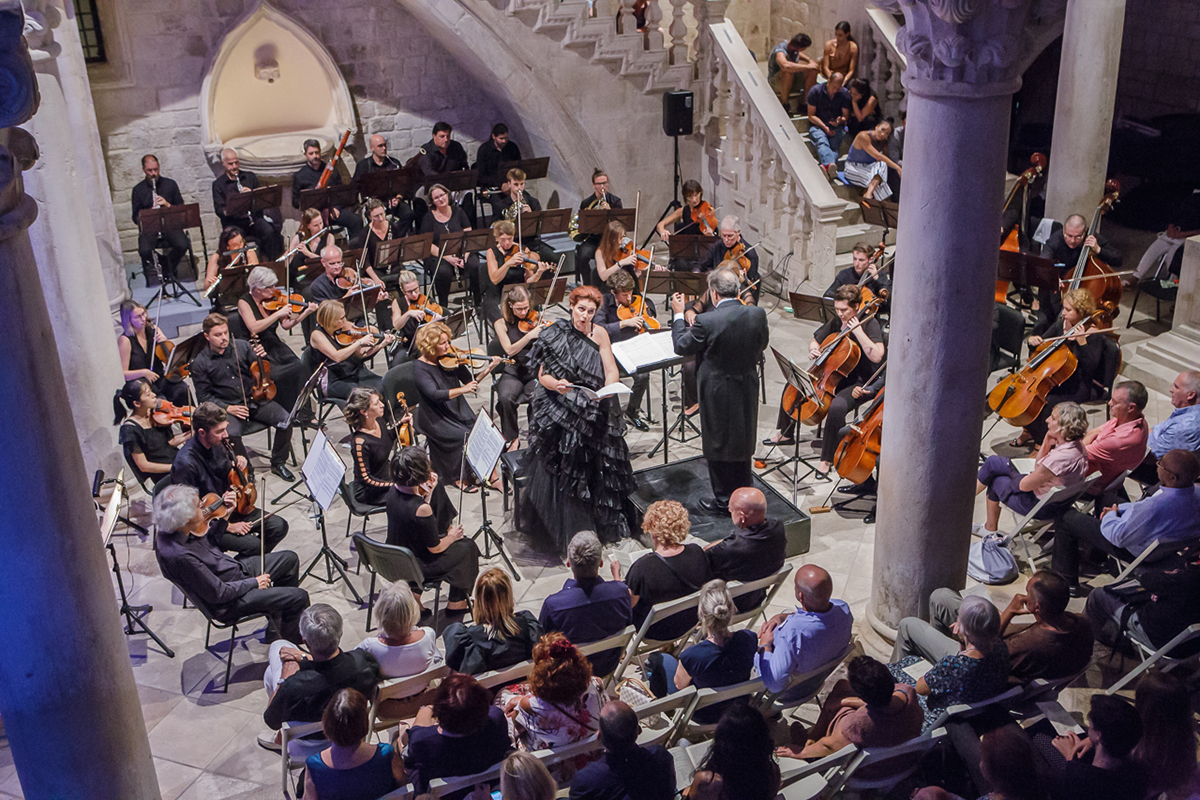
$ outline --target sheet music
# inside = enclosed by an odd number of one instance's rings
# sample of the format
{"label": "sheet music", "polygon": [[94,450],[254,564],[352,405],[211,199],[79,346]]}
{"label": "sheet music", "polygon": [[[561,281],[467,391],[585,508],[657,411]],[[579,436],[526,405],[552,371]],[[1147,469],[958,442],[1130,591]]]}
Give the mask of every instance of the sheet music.
{"label": "sheet music", "polygon": [[1085,731],[1064,707],[1056,701],[1042,701],[1036,703],[1037,708],[1042,712],[1054,728],[1058,736],[1063,736],[1069,732],[1074,732],[1078,735],[1083,735]]}
{"label": "sheet music", "polygon": [[468,463],[478,479],[482,482],[488,482],[505,447],[505,438],[482,409],[467,439],[465,453]]}
{"label": "sheet music", "polygon": [[935,665],[925,660],[921,660],[903,669],[904,672],[914,679],[914,681],[919,680]]}
{"label": "sheet music", "polygon": [[676,359],[676,355],[670,330],[666,329],[660,332],[638,335],[626,340],[612,343],[612,351],[620,366],[629,374],[633,374],[639,369]]}
{"label": "sheet music", "polygon": [[569,384],[569,388],[582,392],[591,400],[599,400],[610,396],[628,394],[632,393],[630,388],[619,382],[605,386],[600,390],[593,390],[587,387],[573,384]]}
{"label": "sheet music", "polygon": [[307,456],[301,468],[301,473],[310,492],[324,512],[328,510],[337,495],[346,471],[346,467],[336,450],[323,431],[318,431]]}
{"label": "sheet music", "polygon": [[123,480],[124,476],[124,468],[119,473],[103,517],[100,527],[104,545],[107,546],[115,529],[121,503],[123,502],[124,488]]}

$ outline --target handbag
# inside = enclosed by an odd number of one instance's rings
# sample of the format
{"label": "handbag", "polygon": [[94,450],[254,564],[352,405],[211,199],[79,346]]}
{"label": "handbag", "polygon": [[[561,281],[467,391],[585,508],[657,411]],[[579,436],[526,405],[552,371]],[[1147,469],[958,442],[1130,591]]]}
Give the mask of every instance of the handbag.
{"label": "handbag", "polygon": [[[616,693],[619,699],[635,709],[645,705],[657,699],[643,681],[633,677],[625,677],[616,685]],[[643,724],[654,727],[661,722],[661,714],[656,714],[642,719]]]}
{"label": "handbag", "polygon": [[1017,578],[1019,571],[1015,557],[1007,548],[1004,537],[997,533],[989,533],[982,540],[972,543],[969,553],[967,573],[971,578],[985,584],[993,585],[1010,583]]}

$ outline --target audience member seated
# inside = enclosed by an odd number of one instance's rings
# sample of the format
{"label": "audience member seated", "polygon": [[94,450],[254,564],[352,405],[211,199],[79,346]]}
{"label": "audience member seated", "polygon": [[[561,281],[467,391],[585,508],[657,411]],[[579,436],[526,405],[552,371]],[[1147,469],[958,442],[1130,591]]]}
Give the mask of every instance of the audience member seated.
{"label": "audience member seated", "polygon": [[1130,561],[1143,553],[1152,542],[1158,540],[1163,556],[1180,543],[1200,537],[1200,498],[1194,485],[1200,474],[1200,462],[1194,454],[1183,450],[1171,450],[1158,459],[1156,480],[1162,487],[1159,491],[1136,502],[1120,504],[1103,509],[1099,519],[1071,508],[1056,522],[1052,560],[1053,568],[1063,575],[1078,597],[1079,549],[1081,544],[1098,550],[1104,554]]}
{"label": "audience member seated", "polygon": [[436,634],[432,628],[418,627],[421,609],[408,585],[402,582],[384,584],[375,605],[375,611],[381,629],[378,635],[364,639],[356,648],[374,655],[384,678],[402,678],[420,674],[441,665],[444,659],[438,647]]}
{"label": "audience member seated", "polygon": [[[149,382],[139,378],[128,382],[114,396],[114,424],[120,424],[118,439],[128,460],[157,486],[169,476],[178,448],[192,436],[190,429],[175,435],[171,425],[159,425],[152,420],[152,413],[159,408],[160,399],[154,393]],[[125,407],[129,409],[129,416],[125,416]]]}
{"label": "audience member seated", "polygon": [[[736,490],[730,497],[729,506],[730,517],[736,529],[724,539],[705,547],[711,571],[714,577],[729,581],[749,582],[768,577],[782,568],[786,555],[787,540],[781,520],[767,520],[767,500],[760,489],[744,487]],[[766,589],[744,595],[737,599],[736,604],[739,613],[753,609],[765,601]]]}
{"label": "audience member seated", "polygon": [[1153,427],[1146,442],[1150,451],[1141,465],[1131,473],[1131,477],[1146,484],[1153,484],[1157,482],[1155,469],[1158,459],[1171,449],[1181,449],[1193,452],[1200,452],[1200,371],[1189,371],[1178,374],[1168,392],[1174,409],[1168,418]]}
{"label": "audience member seated", "polygon": [[[987,491],[987,515],[981,529],[987,532],[997,532],[1002,503],[1020,515],[1028,514],[1041,498],[1055,487],[1063,487],[1066,496],[1083,482],[1088,473],[1088,457],[1081,440],[1087,431],[1087,416],[1083,408],[1075,402],[1063,402],[1055,406],[1048,423],[1048,431],[1041,444],[1033,471],[1027,475],[1020,472],[1010,459],[995,455],[988,457],[978,472],[976,494]],[[1047,503],[1039,513],[1038,519],[1050,519],[1062,512],[1062,502]]]}
{"label": "audience member seated", "polygon": [[[363,650],[342,651],[339,646],[343,628],[342,617],[331,605],[321,603],[310,606],[301,615],[299,629],[307,654],[290,641],[281,639],[271,645],[264,682],[269,701],[262,717],[272,731],[279,731],[284,722],[314,722],[321,719],[327,702],[341,689],[352,688],[367,696],[374,696],[375,687],[381,678],[380,667],[374,656]],[[259,743],[269,749],[279,750],[281,739],[268,733],[259,736]]]}
{"label": "audience member seated", "polygon": [[[958,599],[956,626],[950,627],[961,642],[956,641],[927,623],[915,618],[905,618],[900,622],[890,670],[895,680],[914,686],[924,705],[926,727],[933,723],[947,707],[960,703],[974,703],[1000,694],[1007,687],[1009,667],[1008,651],[1000,637],[1000,613],[988,599],[975,596]],[[924,660],[935,664],[921,678],[914,680],[904,669]],[[950,603],[949,590],[937,590],[931,598],[931,611],[940,592],[943,603]]]}
{"label": "audience member seated", "polygon": [[529,753],[518,751],[509,755],[504,761],[500,774],[500,796],[506,800],[554,800],[558,790],[557,784],[547,767],[538,759]]}
{"label": "audience member seated", "polygon": [[891,123],[882,120],[869,130],[862,130],[855,135],[848,153],[844,171],[846,181],[851,185],[865,188],[862,196],[866,199],[882,201],[892,197],[892,192],[889,182],[889,167],[898,176],[902,176],[902,167],[887,156],[887,145],[892,132]]}
{"label": "audience member seated", "polygon": [[1145,673],[1139,680],[1135,696],[1135,706],[1141,718],[1142,736],[1133,752],[1134,757],[1149,777],[1152,796],[1165,792],[1170,800],[1195,796],[1200,789],[1197,770],[1197,736],[1193,722],[1193,708],[1190,689],[1181,679],[1170,673],[1155,670]]}
{"label": "audience member seated", "polygon": [[155,549],[166,578],[209,607],[216,620],[231,623],[245,616],[262,613],[268,616],[267,640],[299,636],[301,615],[310,604],[307,591],[299,587],[299,559],[291,550],[268,553],[262,564],[258,555],[245,555],[236,559],[223,552],[214,542],[196,488],[181,484],[174,484],[163,488],[154,498],[152,512],[153,523],[156,530]]}
{"label": "audience member seated", "polygon": [[[465,537],[462,526],[450,524],[457,512],[423,448],[413,446],[402,448],[393,459],[391,472],[394,483],[385,499],[388,521],[387,545],[408,547],[421,562],[423,573],[427,579],[443,578],[450,586],[447,614],[462,614],[468,609],[467,599],[479,572],[479,551],[474,541]],[[419,593],[422,587],[414,587],[414,593]]]}
{"label": "audience member seated", "polygon": [[[496,704],[504,709],[511,722],[515,741],[521,750],[532,751],[559,748],[588,738],[598,731],[600,710],[608,700],[602,681],[593,675],[590,663],[562,633],[545,634],[533,649],[533,665],[526,683],[507,687],[497,695]],[[567,763],[555,768],[560,778],[569,779],[580,764]]]}
{"label": "audience member seated", "polygon": [[569,794],[570,800],[660,800],[674,796],[675,790],[675,774],[673,760],[669,752],[660,745],[640,746],[636,743],[641,729],[636,712],[624,702],[615,699],[601,709],[599,720],[600,739],[605,748],[602,757],[579,770],[572,781]]}
{"label": "audience member seated", "polygon": [[1074,732],[1052,738],[1046,733],[1035,733],[1033,740],[1034,746],[1044,757],[1050,768],[1047,775],[1052,800],[1126,800],[1146,797],[1147,775],[1130,755],[1143,733],[1137,710],[1123,698],[1098,693],[1091,696],[1087,732],[1082,739]]}
{"label": "audience member seated", "polygon": [[[642,525],[643,532],[651,538],[654,550],[632,564],[625,579],[632,596],[634,625],[641,627],[655,604],[667,603],[699,590],[712,576],[704,550],[697,544],[683,544],[690,530],[690,521],[686,510],[679,502],[667,500],[654,502],[646,510]],[[646,637],[653,640],[670,640],[682,636],[696,624],[695,612],[685,611],[653,623]],[[612,570],[615,579],[620,579],[619,568],[614,559]]]}
{"label": "audience member seated", "polygon": [[806,759],[818,759],[837,752],[850,743],[861,748],[896,746],[920,735],[923,724],[923,713],[914,688],[908,684],[894,682],[886,665],[864,654],[852,659],[847,666],[847,678],[836,682],[822,705],[820,715],[810,731],[803,746],[784,746],[775,750],[778,757]]}
{"label": "audience member seated", "polygon": [[798,73],[805,73],[805,93],[815,85],[819,71],[819,63],[802,52],[812,45],[811,37],[801,31],[785,42],[781,42],[774,47],[768,57],[767,77],[769,86],[780,100],[785,109],[791,114],[790,95],[793,82]]}
{"label": "audience member seated", "polygon": [[846,132],[846,123],[851,104],[849,93],[843,88],[844,76],[840,73],[833,73],[825,84],[812,86],[806,93],[807,115],[810,124],[809,135],[817,151],[818,161],[828,173],[835,172],[839,149]]}
{"label": "audience member seated", "polygon": [[1101,476],[1089,492],[1094,495],[1102,493],[1123,471],[1136,469],[1145,456],[1149,432],[1143,413],[1149,398],[1145,386],[1137,381],[1127,381],[1117,384],[1113,389],[1108,404],[1110,418],[1102,425],[1089,431],[1082,440],[1088,456],[1090,471],[1100,470]]}
{"label": "audience member seated", "polygon": [[[750,679],[757,647],[757,636],[745,628],[732,633],[728,628],[734,614],[733,600],[724,581],[717,579],[706,583],[701,591],[698,607],[701,641],[684,649],[678,658],[663,652],[652,654],[647,661],[647,674],[651,691],[658,697],[664,697],[693,684],[699,689],[710,688],[721,689]],[[712,724],[717,722],[725,708],[737,702],[745,702],[745,697],[701,709],[693,715],[693,721],[699,724]]]}
{"label": "audience member seated", "polygon": [[[544,632],[560,631],[573,643],[584,645],[618,634],[632,623],[631,597],[628,585],[618,580],[606,581],[598,575],[603,562],[602,545],[593,531],[581,531],[572,538],[567,547],[567,565],[574,576],[566,580],[561,590],[543,600],[538,622]],[[617,648],[588,657],[595,675],[605,676],[612,673],[618,665],[624,650]]]}
{"label": "audience member seated", "polygon": [[459,621],[449,625],[443,633],[447,664],[454,670],[474,675],[493,670],[501,670],[529,659],[542,634],[541,626],[529,611],[524,610],[514,613],[514,600],[511,580],[506,572],[498,568],[491,568],[480,575],[475,586],[472,613],[476,624],[468,627]]}
{"label": "audience member seated", "polygon": [[[1045,800],[1046,794],[1042,787],[1043,780],[1039,774],[1034,750],[1027,735],[1017,726],[1005,726],[982,735],[980,746],[980,760],[979,767],[987,786],[979,789],[987,793],[979,800]],[[963,798],[938,787],[925,787],[914,794],[912,800],[963,800]]]}
{"label": "audience member seated", "polygon": [[[476,774],[487,770],[502,760],[512,749],[507,721],[501,708],[491,705],[489,693],[470,675],[453,673],[439,685],[433,705],[421,708],[407,734],[407,746],[404,760],[408,778],[419,792],[426,792],[432,779]],[[465,792],[451,797],[462,797]]]}
{"label": "audience member seated", "polygon": [[[1070,597],[1067,582],[1055,572],[1042,570],[1035,573],[1028,581],[1025,593],[1017,593],[1001,613],[1000,634],[1008,650],[1011,680],[1023,684],[1039,679],[1053,680],[1068,677],[1085,669],[1093,654],[1093,637],[1090,625],[1085,617],[1068,612],[1066,608]],[[1035,621],[1030,625],[1010,627],[1014,617],[1031,614]]]}
{"label": "audience member seated", "polygon": [[780,786],[780,769],[774,757],[774,749],[768,725],[762,714],[747,705],[736,705],[729,708],[721,718],[717,726],[710,751],[696,772],[689,788],[683,792],[686,800],[721,800],[736,797],[740,800],[770,800],[776,796]]}
{"label": "audience member seated", "polygon": [[304,800],[373,800],[400,787],[405,773],[400,751],[395,742],[374,744],[365,741],[370,731],[369,701],[361,692],[348,688],[339,690],[327,704],[321,719],[325,739],[331,743],[330,747],[307,758],[303,794]]}
{"label": "audience member seated", "polygon": [[[758,635],[759,647],[754,664],[769,691],[779,692],[786,688],[791,677],[813,671],[830,662],[842,652],[852,637],[853,617],[845,601],[831,599],[833,586],[829,573],[820,567],[811,564],[800,567],[795,574],[794,589],[799,606],[795,612],[786,612],[773,616],[762,625]],[[793,687],[780,699],[785,702],[794,698],[805,698],[813,694],[824,680],[821,675]]]}

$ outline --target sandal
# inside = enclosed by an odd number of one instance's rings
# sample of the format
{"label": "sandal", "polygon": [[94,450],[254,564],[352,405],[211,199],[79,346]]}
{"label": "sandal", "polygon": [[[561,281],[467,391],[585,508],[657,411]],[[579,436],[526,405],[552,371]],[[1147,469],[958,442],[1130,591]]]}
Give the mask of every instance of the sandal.
{"label": "sandal", "polygon": [[460,482],[457,482],[455,487],[464,493],[469,494],[473,494],[478,493],[480,487],[476,484],[464,484]]}
{"label": "sandal", "polygon": [[1031,438],[1029,439],[1022,440],[1021,435],[1007,442],[1009,446],[1015,448],[1031,448],[1036,447],[1036,443]]}

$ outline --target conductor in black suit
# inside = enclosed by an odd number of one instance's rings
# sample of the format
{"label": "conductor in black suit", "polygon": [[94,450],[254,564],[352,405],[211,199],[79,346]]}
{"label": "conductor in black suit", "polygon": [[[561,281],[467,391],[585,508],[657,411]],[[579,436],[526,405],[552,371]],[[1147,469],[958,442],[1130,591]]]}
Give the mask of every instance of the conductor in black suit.
{"label": "conductor in black suit", "polygon": [[731,492],[752,484],[751,462],[757,438],[758,404],[757,365],[768,344],[769,334],[766,313],[758,306],[744,305],[738,300],[740,286],[738,276],[730,269],[723,266],[708,274],[708,287],[713,308],[697,316],[689,328],[684,317],[685,302],[682,294],[676,293],[671,297],[673,342],[676,355],[697,355],[703,454],[708,464],[714,498],[701,500],[699,505],[711,513],[726,515]]}

